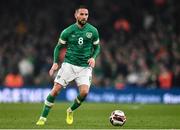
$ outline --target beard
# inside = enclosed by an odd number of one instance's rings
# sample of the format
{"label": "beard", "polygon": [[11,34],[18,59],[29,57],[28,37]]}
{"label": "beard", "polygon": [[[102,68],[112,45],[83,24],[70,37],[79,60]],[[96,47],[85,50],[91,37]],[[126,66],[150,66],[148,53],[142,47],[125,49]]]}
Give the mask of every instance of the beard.
{"label": "beard", "polygon": [[87,20],[78,20],[78,24],[81,24],[79,25],[84,26],[86,24]]}

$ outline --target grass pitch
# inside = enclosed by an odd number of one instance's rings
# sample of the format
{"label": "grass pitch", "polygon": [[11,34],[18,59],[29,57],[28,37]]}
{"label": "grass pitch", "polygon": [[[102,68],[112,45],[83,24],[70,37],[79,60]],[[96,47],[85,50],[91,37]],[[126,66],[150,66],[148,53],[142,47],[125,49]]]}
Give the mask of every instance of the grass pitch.
{"label": "grass pitch", "polygon": [[[43,103],[0,103],[0,129],[121,129],[134,129],[132,128],[141,129],[180,129],[180,105],[174,105],[152,104],[125,104],[103,103],[83,103],[79,109],[74,112],[74,123],[71,125],[67,125],[65,121],[66,114],[66,110],[70,103],[56,103],[49,115],[47,123],[45,126],[36,126],[35,124],[38,119],[43,107]],[[120,127],[116,127],[111,125],[109,121],[109,117],[111,112],[117,109],[119,109],[124,111],[127,117],[127,121],[124,126]]]}

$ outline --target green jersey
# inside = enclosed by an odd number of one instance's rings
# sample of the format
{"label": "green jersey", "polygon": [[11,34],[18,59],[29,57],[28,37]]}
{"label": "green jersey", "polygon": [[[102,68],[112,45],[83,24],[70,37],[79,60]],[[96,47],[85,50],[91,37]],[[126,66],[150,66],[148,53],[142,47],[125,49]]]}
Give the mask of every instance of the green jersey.
{"label": "green jersey", "polygon": [[87,64],[88,59],[92,57],[93,56],[93,52],[94,50],[93,46],[99,44],[99,35],[97,30],[95,27],[88,23],[85,24],[83,28],[79,28],[77,24],[76,23],[63,30],[60,36],[59,41],[58,43],[63,44],[67,44],[67,49],[65,57],[64,62],[67,62],[74,65],[81,66],[85,67],[88,66],[88,62]]}

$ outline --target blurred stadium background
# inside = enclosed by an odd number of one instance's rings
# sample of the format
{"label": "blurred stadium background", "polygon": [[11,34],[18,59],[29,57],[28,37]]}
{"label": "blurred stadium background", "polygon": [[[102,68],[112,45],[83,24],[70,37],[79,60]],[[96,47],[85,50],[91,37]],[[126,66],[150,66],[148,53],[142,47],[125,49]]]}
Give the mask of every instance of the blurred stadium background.
{"label": "blurred stadium background", "polygon": [[[0,3],[0,89],[0,102],[42,102],[51,88],[53,83],[53,78],[49,77],[48,73],[53,61],[53,50],[58,40],[59,34],[63,29],[75,21],[73,16],[75,7],[81,4],[85,5],[89,8],[90,14],[89,21],[98,28],[100,35],[102,48],[101,53],[96,62],[96,67],[93,73],[93,80],[90,94],[86,100],[90,102],[104,102],[127,103],[151,103],[180,104],[180,15],[179,11],[180,5],[180,0],[80,0],[15,0],[2,0]],[[57,100],[72,101],[78,92],[76,86],[73,82],[68,88],[62,91]],[[59,57],[61,63],[66,50],[62,50]]]}
{"label": "blurred stadium background", "polygon": [[[124,128],[180,128],[179,120],[180,86],[180,16],[179,10],[180,8],[180,0],[50,0],[1,0],[0,3],[0,128],[36,128],[35,123],[42,108],[44,99],[50,91],[53,84],[53,78],[49,77],[48,73],[53,61],[53,50],[58,40],[59,34],[64,28],[76,21],[73,16],[75,7],[81,4],[85,5],[89,8],[90,14],[89,21],[98,28],[100,35],[102,48],[101,53],[96,62],[96,67],[93,72],[93,80],[90,92],[85,103],[77,111],[77,117],[74,125],[68,126],[63,122],[65,117],[64,113],[69,103],[68,101],[72,101],[78,92],[76,85],[72,83],[58,95],[57,101],[63,101],[63,103],[57,103],[52,113],[49,117],[49,123],[44,128],[113,128],[108,121],[108,116],[113,110],[118,109],[124,110],[128,118]],[[61,64],[66,50],[62,50],[59,58]],[[95,111],[98,113],[94,116]]]}

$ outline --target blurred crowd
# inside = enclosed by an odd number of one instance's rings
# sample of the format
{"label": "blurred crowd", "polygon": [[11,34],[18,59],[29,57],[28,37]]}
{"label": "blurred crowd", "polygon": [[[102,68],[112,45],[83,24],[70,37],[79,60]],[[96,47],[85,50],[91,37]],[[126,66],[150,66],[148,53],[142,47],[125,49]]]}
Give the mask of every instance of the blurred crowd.
{"label": "blurred crowd", "polygon": [[[89,9],[90,13],[89,20],[92,24],[98,28],[100,34],[101,44],[101,53],[96,62],[96,66],[93,72],[93,78],[92,85],[100,87],[115,87],[118,89],[122,89],[127,86],[140,87],[169,89],[173,87],[180,87],[180,23],[179,25],[180,19],[179,10],[180,4],[179,0],[113,0],[109,1],[105,0],[75,0],[77,1],[69,0],[54,0],[50,1],[46,0],[31,0],[26,1],[22,0],[0,1],[0,53],[0,85],[3,86],[13,87],[32,86],[45,86],[52,85],[54,79],[47,74],[53,62],[53,50],[58,40],[60,32],[66,27],[75,22],[74,15],[74,11],[75,7],[81,4],[85,4]],[[60,63],[62,62],[65,51],[63,48],[60,55]]]}

